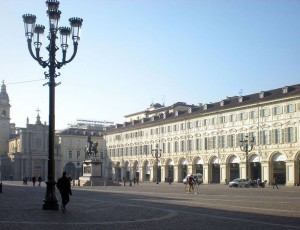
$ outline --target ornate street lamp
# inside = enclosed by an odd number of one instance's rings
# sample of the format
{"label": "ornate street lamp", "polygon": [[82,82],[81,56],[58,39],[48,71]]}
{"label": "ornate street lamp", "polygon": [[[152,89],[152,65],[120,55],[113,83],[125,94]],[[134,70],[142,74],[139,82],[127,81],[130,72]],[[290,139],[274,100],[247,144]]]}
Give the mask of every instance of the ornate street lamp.
{"label": "ornate street lamp", "polygon": [[248,135],[247,137],[246,135],[244,140],[240,140],[240,145],[241,151],[245,152],[246,154],[246,179],[250,179],[248,177],[248,156],[249,152],[251,152],[253,148],[254,144],[254,139],[250,140],[249,141]]}
{"label": "ornate street lamp", "polygon": [[[46,184],[47,186],[43,207],[44,210],[58,210],[58,206],[55,191],[55,163],[54,159],[55,127],[55,87],[61,83],[55,84],[55,78],[60,75],[60,73],[56,74],[56,68],[59,69],[64,65],[72,61],[77,53],[78,42],[80,39],[80,31],[83,20],[80,18],[70,18],[69,20],[71,27],[58,27],[61,11],[58,10],[59,6],[59,1],[55,0],[48,0],[46,3],[48,9],[47,14],[49,18],[49,34],[48,36],[49,44],[46,48],[49,53],[49,58],[45,62],[41,56],[40,58],[40,48],[42,45],[42,37],[45,27],[41,25],[36,24],[36,15],[28,14],[23,15],[23,18],[25,30],[25,36],[27,39],[28,48],[31,56],[44,68],[49,67],[49,73],[44,73],[46,79],[50,79],[48,83],[44,84],[49,86],[49,138],[48,147],[49,151],[48,160],[48,172]],[[60,37],[62,53],[62,61],[57,61],[56,56],[56,51],[60,49],[56,46],[57,32],[60,31]],[[74,48],[72,56],[67,61],[66,56],[69,39],[71,34]],[[32,42],[35,48],[35,54],[33,53],[32,46]]]}
{"label": "ornate street lamp", "polygon": [[156,159],[156,165],[157,173],[156,173],[157,175],[156,184],[159,184],[159,158],[161,157],[161,153],[162,151],[163,150],[159,149],[158,144],[156,144],[156,148],[152,150],[152,153],[151,151],[152,156]]}

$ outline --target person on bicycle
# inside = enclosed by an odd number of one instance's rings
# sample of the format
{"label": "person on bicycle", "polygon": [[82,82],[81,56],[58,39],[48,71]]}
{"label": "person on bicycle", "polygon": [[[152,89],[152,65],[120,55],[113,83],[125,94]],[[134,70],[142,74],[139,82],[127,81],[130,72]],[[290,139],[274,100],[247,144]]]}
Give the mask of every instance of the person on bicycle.
{"label": "person on bicycle", "polygon": [[195,182],[195,180],[192,174],[188,177],[188,186],[189,184],[188,192],[192,192],[190,191],[193,190]]}

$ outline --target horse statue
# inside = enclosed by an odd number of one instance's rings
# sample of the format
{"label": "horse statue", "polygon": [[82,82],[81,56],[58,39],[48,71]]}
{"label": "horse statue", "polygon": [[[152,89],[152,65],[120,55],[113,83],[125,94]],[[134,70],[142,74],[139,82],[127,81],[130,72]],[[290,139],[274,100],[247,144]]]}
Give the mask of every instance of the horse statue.
{"label": "horse statue", "polygon": [[94,142],[91,140],[91,136],[88,136],[87,139],[86,152],[89,158],[91,159],[91,158],[95,159],[97,155],[98,151],[97,152],[98,143]]}

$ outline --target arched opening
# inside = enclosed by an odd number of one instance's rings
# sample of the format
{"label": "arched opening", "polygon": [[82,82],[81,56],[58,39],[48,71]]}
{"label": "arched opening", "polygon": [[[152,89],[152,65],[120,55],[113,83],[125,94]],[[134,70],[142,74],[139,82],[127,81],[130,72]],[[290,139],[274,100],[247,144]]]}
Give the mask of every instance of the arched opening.
{"label": "arched opening", "polygon": [[158,167],[156,171],[156,175],[157,174],[155,178],[155,181],[157,181],[157,178],[160,183],[161,181],[161,163],[159,159],[158,162],[156,166],[157,167]]}
{"label": "arched opening", "polygon": [[139,165],[137,161],[135,161],[134,166],[134,177],[140,178],[139,177]]}
{"label": "arched opening", "polygon": [[230,157],[229,162],[229,177],[230,181],[235,180],[233,179],[239,178],[239,173],[240,175],[239,168],[239,164],[240,162],[237,156],[234,155]]}
{"label": "arched opening", "polygon": [[286,156],[280,153],[278,153],[273,156],[272,161],[273,176],[271,179],[273,180],[276,176],[277,180],[277,183],[280,184],[285,184],[286,182],[286,166],[285,159],[286,161]]}
{"label": "arched opening", "polygon": [[188,163],[186,159],[182,159],[180,162],[179,171],[179,181],[181,181],[187,176],[188,172],[188,166],[187,168]]}
{"label": "arched opening", "polygon": [[212,176],[211,183],[220,183],[220,169],[219,158],[215,157],[213,157],[211,161],[211,168]]}
{"label": "arched opening", "polygon": [[168,180],[169,181],[173,181],[174,179],[174,162],[171,160],[170,159],[167,163],[167,167],[166,172],[167,173],[166,177]]}
{"label": "arched opening", "polygon": [[129,162],[126,162],[125,167],[125,178],[126,180],[130,180],[131,179],[130,176],[130,167]]}
{"label": "arched opening", "polygon": [[121,175],[121,167],[119,161],[116,165],[115,170],[115,180],[120,181],[122,180]]}
{"label": "arched opening", "polygon": [[250,165],[250,179],[254,180],[261,179],[261,165],[259,157],[257,154],[253,154],[249,159]]}
{"label": "arched opening", "polygon": [[110,179],[112,179],[112,162],[109,162],[108,167],[107,171],[108,169],[107,174],[108,172],[107,177]]}
{"label": "arched opening", "polygon": [[67,175],[72,177],[70,178],[76,178],[75,175],[76,177],[75,173],[76,169],[74,163],[70,162],[68,162],[65,166],[64,170],[67,174]]}
{"label": "arched opening", "polygon": [[144,178],[142,178],[146,181],[150,181],[150,175],[151,171],[150,166],[150,162],[148,161],[146,161],[144,165],[144,171],[143,169],[144,173]]}
{"label": "arched opening", "polygon": [[195,172],[196,174],[199,173],[203,175],[203,163],[204,163],[202,158],[197,158],[195,161]]}

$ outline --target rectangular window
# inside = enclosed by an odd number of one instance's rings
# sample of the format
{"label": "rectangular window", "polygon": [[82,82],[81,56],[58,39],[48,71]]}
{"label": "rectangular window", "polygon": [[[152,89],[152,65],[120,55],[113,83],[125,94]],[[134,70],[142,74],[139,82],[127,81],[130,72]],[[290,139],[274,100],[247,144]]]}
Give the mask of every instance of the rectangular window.
{"label": "rectangular window", "polygon": [[187,129],[191,129],[192,128],[192,124],[193,123],[189,122],[187,124]]}
{"label": "rectangular window", "polygon": [[286,139],[288,143],[294,142],[293,141],[293,129],[294,128],[290,127],[288,128],[287,129],[287,138]]}
{"label": "rectangular window", "polygon": [[185,151],[185,141],[181,141],[181,147],[180,151],[183,152]]}
{"label": "rectangular window", "polygon": [[212,149],[216,149],[217,147],[217,138],[218,137],[214,136],[212,138]]}
{"label": "rectangular window", "polygon": [[275,144],[280,144],[280,140],[281,140],[280,136],[281,130],[278,128],[274,130],[274,140]]}
{"label": "rectangular window", "polygon": [[80,157],[80,151],[77,151],[77,159],[81,158]]}
{"label": "rectangular window", "polygon": [[215,118],[211,118],[211,124],[214,125],[215,123]]}
{"label": "rectangular window", "polygon": [[205,126],[208,125],[208,119],[204,119],[203,122],[204,127]]}
{"label": "rectangular window", "polygon": [[180,128],[181,130],[185,130],[185,123],[181,123]]}
{"label": "rectangular window", "polygon": [[166,143],[163,143],[162,146],[162,153],[166,153]]}
{"label": "rectangular window", "polygon": [[254,110],[250,112],[250,118],[253,119],[257,118],[257,112]]}
{"label": "rectangular window", "polygon": [[199,121],[197,121],[199,120],[195,121],[195,127],[199,127]]}
{"label": "rectangular window", "polygon": [[262,109],[261,110],[261,116],[264,117],[269,116],[269,109],[265,108],[264,108]]}
{"label": "rectangular window", "polygon": [[287,113],[295,112],[295,108],[294,104],[288,104],[287,107]]}
{"label": "rectangular window", "polygon": [[244,112],[240,113],[239,117],[240,115],[240,120],[244,120],[248,119],[247,114],[246,112]]}
{"label": "rectangular window", "polygon": [[188,140],[187,143],[188,143],[187,146],[187,151],[193,151],[193,149],[192,140]]}
{"label": "rectangular window", "polygon": [[71,160],[72,156],[72,151],[69,151],[69,157]]}
{"label": "rectangular window", "polygon": [[282,114],[282,106],[278,106],[274,107],[274,115],[278,115]]}
{"label": "rectangular window", "polygon": [[174,151],[175,153],[178,152],[178,141],[175,141],[174,144]]}
{"label": "rectangular window", "polygon": [[262,143],[263,145],[267,145],[268,143],[268,131],[266,130],[265,129],[262,133]]}
{"label": "rectangular window", "polygon": [[229,135],[228,147],[229,146],[231,148],[235,147],[235,134],[233,134]]}
{"label": "rectangular window", "polygon": [[220,136],[220,142],[219,140],[220,144],[219,142],[220,148],[225,148],[225,138],[226,140],[225,135],[221,135],[223,136]]}
{"label": "rectangular window", "polygon": [[167,150],[169,154],[171,151],[171,143],[169,141],[167,147],[168,149]]}
{"label": "rectangular window", "polygon": [[205,137],[204,142],[204,149],[207,150],[209,149],[209,138],[207,137]]}
{"label": "rectangular window", "polygon": [[226,116],[221,116],[220,119],[220,123],[222,124],[226,122]]}
{"label": "rectangular window", "polygon": [[173,128],[174,131],[177,131],[177,125],[174,125]]}
{"label": "rectangular window", "polygon": [[231,114],[229,117],[229,121],[231,122],[235,122],[236,120],[236,115],[235,114]]}
{"label": "rectangular window", "polygon": [[173,131],[171,130],[171,126],[168,126],[168,132],[169,132]]}

